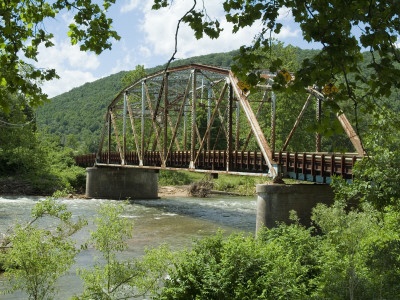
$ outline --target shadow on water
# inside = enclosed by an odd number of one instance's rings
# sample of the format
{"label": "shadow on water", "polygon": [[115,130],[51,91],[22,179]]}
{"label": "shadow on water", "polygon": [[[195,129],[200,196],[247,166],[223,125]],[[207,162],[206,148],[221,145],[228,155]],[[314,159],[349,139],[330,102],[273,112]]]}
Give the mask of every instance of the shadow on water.
{"label": "shadow on water", "polygon": [[252,197],[220,197],[205,198],[171,197],[152,200],[130,200],[130,204],[138,205],[149,208],[154,208],[162,211],[167,214],[175,214],[184,216],[195,219],[198,219],[214,223],[219,226],[225,226],[234,227],[240,230],[254,232],[256,221],[256,200]]}

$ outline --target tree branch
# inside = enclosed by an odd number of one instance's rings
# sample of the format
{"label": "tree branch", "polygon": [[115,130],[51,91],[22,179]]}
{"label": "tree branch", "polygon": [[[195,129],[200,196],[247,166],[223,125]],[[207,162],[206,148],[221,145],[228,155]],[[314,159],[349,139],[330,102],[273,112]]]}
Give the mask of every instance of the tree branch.
{"label": "tree branch", "polygon": [[179,29],[180,28],[180,24],[186,16],[194,10],[197,3],[197,0],[193,0],[194,3],[190,10],[187,11],[179,20],[176,28],[175,37],[175,48],[173,53],[171,57],[167,63],[165,68],[164,73],[166,73],[168,69],[170,64],[175,58],[175,56],[177,52],[177,48],[178,40],[177,42]]}

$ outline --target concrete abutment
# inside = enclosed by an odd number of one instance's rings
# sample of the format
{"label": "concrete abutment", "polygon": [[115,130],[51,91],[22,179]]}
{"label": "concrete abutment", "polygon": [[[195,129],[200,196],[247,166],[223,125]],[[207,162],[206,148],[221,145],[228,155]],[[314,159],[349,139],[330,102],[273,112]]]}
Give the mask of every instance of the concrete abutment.
{"label": "concrete abutment", "polygon": [[270,228],[275,227],[277,222],[290,223],[289,215],[291,210],[296,211],[301,223],[306,226],[310,226],[312,209],[314,207],[319,203],[332,204],[334,200],[334,194],[330,186],[325,184],[294,184],[290,185],[282,184],[260,184],[256,186],[257,198],[256,232],[264,226]]}
{"label": "concrete abutment", "polygon": [[140,168],[108,167],[92,167],[86,169],[87,174],[86,181],[86,197],[90,198],[113,199],[117,200],[134,199],[158,199],[158,170],[144,169]]}

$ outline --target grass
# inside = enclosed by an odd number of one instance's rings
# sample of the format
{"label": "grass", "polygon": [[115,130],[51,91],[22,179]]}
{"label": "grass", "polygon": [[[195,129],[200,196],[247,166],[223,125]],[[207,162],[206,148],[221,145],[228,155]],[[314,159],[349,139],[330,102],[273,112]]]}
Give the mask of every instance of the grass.
{"label": "grass", "polygon": [[[231,192],[246,195],[256,195],[256,185],[265,183],[271,181],[271,179],[267,177],[248,176],[238,175],[218,174],[218,178],[216,179],[211,178],[210,174],[206,173],[202,173],[185,171],[177,171],[161,170],[159,176],[159,185],[162,186],[187,185],[195,182],[204,181],[211,181],[213,184],[213,189],[220,191]],[[293,179],[284,179],[286,184],[290,184],[309,183],[309,182],[298,181]]]}

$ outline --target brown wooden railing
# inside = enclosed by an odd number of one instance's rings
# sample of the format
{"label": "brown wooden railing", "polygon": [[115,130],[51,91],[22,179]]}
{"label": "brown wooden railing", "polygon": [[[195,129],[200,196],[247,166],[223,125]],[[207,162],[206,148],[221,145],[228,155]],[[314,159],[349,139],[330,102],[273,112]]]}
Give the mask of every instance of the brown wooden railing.
{"label": "brown wooden railing", "polygon": [[[326,182],[326,179],[334,176],[340,176],[345,179],[353,179],[352,169],[356,161],[361,159],[358,155],[347,155],[322,153],[305,153],[275,152],[274,157],[277,164],[281,166],[281,171],[289,177],[301,180],[312,181]],[[248,175],[265,175],[268,171],[268,167],[261,152],[253,151],[233,151],[231,157],[228,158],[227,151],[202,151],[197,160],[195,166],[195,171],[208,172],[219,172]],[[143,161],[143,167],[159,169],[161,168],[170,169],[188,169],[190,162],[190,151],[176,151],[171,153],[166,161],[166,165],[162,167],[160,153],[156,151],[149,151],[144,154]],[[119,152],[101,153],[98,165],[111,165],[116,166],[121,165],[121,158]],[[76,165],[84,167],[89,167],[94,165],[97,154],[88,154],[75,157]],[[125,165],[129,167],[139,166],[139,156],[137,152],[127,152],[125,160]],[[227,170],[228,162],[229,158],[229,170]]]}

